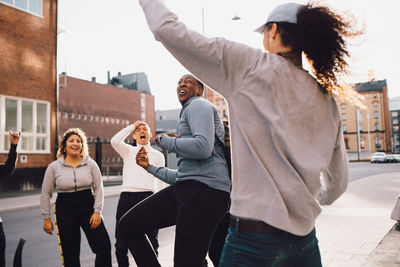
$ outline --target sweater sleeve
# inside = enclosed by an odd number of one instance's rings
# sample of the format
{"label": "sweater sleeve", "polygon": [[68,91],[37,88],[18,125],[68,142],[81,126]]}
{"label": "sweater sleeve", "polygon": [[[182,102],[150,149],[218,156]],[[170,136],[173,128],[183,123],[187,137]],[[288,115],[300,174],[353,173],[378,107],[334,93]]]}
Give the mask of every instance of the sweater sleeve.
{"label": "sweater sleeve", "polygon": [[190,103],[186,110],[187,122],[193,137],[174,138],[176,137],[163,136],[159,145],[170,152],[176,153],[186,158],[193,159],[204,159],[211,156],[213,150],[215,137],[214,114],[210,105],[204,101],[194,101]]}
{"label": "sweater sleeve", "polygon": [[104,196],[104,190],[101,172],[96,162],[91,159],[90,158],[91,166],[91,172],[93,180],[92,189],[93,189],[94,197],[94,212],[99,212],[100,214],[103,208]]}
{"label": "sweater sleeve", "polygon": [[318,199],[321,205],[330,205],[345,192],[348,184],[348,160],[346,152],[342,127],[338,127],[339,129],[337,136],[336,143],[328,168],[322,171],[322,178],[325,186],[320,193]]}
{"label": "sweater sleeve", "polygon": [[133,125],[129,125],[121,130],[111,138],[110,142],[115,151],[124,159],[129,152],[129,145],[124,142],[125,139],[132,133],[134,129],[134,125],[132,124]]}
{"label": "sweater sleeve", "polygon": [[47,168],[45,174],[42,184],[40,202],[40,206],[41,212],[44,218],[50,218],[50,202],[54,191],[55,181],[55,171],[54,164],[56,163],[51,163]]}
{"label": "sweater sleeve", "polygon": [[175,183],[178,176],[178,172],[175,170],[170,169],[165,167],[159,167],[152,165],[151,164],[147,170],[147,171],[154,176],[167,183],[168,184],[173,184]]}
{"label": "sweater sleeve", "polygon": [[0,165],[0,176],[4,176],[12,174],[13,171],[15,167],[17,156],[16,150],[17,146],[17,145],[11,144],[7,159],[4,165]]}
{"label": "sweater sleeve", "polygon": [[159,0],[139,0],[147,20],[150,29],[153,33],[157,41],[161,42],[172,55],[188,70],[195,76],[210,87],[222,94],[225,98],[229,99],[236,89],[253,68],[256,68],[265,53],[262,50],[253,48],[221,38],[208,38],[194,31],[187,28],[183,23],[179,21],[177,16],[166,8]]}
{"label": "sweater sleeve", "polygon": [[[157,192],[161,190],[167,186],[167,184],[159,179],[154,179],[154,192]],[[163,167],[165,166],[165,159],[163,154],[159,153],[157,153],[158,157],[157,158],[156,166]]]}

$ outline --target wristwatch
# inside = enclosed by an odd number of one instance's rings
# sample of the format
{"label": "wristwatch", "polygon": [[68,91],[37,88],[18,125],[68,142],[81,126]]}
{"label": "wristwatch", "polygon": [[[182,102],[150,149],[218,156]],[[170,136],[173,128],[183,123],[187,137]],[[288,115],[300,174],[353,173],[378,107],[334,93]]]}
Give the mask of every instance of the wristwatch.
{"label": "wristwatch", "polygon": [[155,140],[156,145],[158,145],[159,146],[161,141],[162,135],[158,135]]}

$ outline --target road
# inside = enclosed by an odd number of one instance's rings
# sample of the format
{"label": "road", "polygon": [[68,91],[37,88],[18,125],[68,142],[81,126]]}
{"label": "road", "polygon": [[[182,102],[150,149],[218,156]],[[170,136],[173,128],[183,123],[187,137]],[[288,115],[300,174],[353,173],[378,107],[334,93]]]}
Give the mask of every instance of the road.
{"label": "road", "polygon": [[[51,236],[43,232],[42,227],[43,221],[38,208],[27,209],[27,210],[11,212],[0,214],[3,220],[3,224],[7,239],[6,256],[7,266],[12,266],[13,256],[18,243],[19,239],[23,238],[27,240],[23,250],[23,267],[54,267],[61,266],[61,260],[58,246],[56,238],[54,234]],[[400,167],[400,163],[384,164],[371,164],[367,162],[350,163],[350,181],[354,181],[360,179],[377,174],[387,173],[389,175],[396,172],[399,173]],[[114,253],[115,249],[114,247],[115,239],[114,235],[115,223],[115,211],[118,199],[117,197],[110,197],[105,199],[105,202],[103,214],[106,226],[111,240],[113,253],[113,266],[117,266]],[[82,234],[81,257],[81,261],[82,267],[93,266],[94,260],[94,256],[87,243],[85,236]],[[160,232],[160,242],[163,238],[163,235],[169,234],[165,232]]]}
{"label": "road", "polygon": [[350,178],[350,182],[366,177],[378,174],[386,173],[388,174],[393,173],[400,172],[400,163],[374,163],[374,164],[367,162],[352,162],[354,163],[350,163],[349,168]]}

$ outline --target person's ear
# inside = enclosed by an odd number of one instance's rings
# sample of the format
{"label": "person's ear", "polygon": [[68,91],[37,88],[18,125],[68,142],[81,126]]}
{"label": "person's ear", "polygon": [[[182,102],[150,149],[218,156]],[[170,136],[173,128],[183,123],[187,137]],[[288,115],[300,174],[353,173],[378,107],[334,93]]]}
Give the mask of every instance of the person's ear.
{"label": "person's ear", "polygon": [[204,89],[201,87],[199,87],[197,91],[197,96],[202,96],[203,94]]}
{"label": "person's ear", "polygon": [[271,29],[269,31],[269,42],[272,43],[277,36],[278,32],[277,24],[275,23],[274,22],[271,26]]}

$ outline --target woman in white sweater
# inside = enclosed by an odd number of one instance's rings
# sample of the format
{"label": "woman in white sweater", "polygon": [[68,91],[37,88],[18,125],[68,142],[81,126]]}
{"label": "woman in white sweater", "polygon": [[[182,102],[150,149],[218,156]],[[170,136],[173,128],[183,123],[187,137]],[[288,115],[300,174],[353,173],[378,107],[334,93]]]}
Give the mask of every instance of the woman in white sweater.
{"label": "woman in white sweater", "polygon": [[[165,166],[165,160],[163,154],[157,150],[153,149],[150,145],[149,141],[151,136],[151,132],[148,124],[142,121],[136,121],[135,123],[126,127],[113,136],[111,140],[111,144],[114,149],[122,158],[124,163],[123,168],[123,180],[121,192],[117,208],[116,217],[116,255],[119,267],[129,267],[129,262],[127,254],[128,250],[127,246],[123,243],[118,233],[118,222],[123,215],[138,203],[149,196],[165,187],[168,185],[156,178],[141,167],[136,164],[136,154],[143,146],[148,152],[149,160],[156,166],[161,167]],[[158,229],[155,229],[146,233],[157,255],[158,245],[157,241]],[[131,133],[136,141],[137,146],[133,146],[124,142],[124,141]]]}

